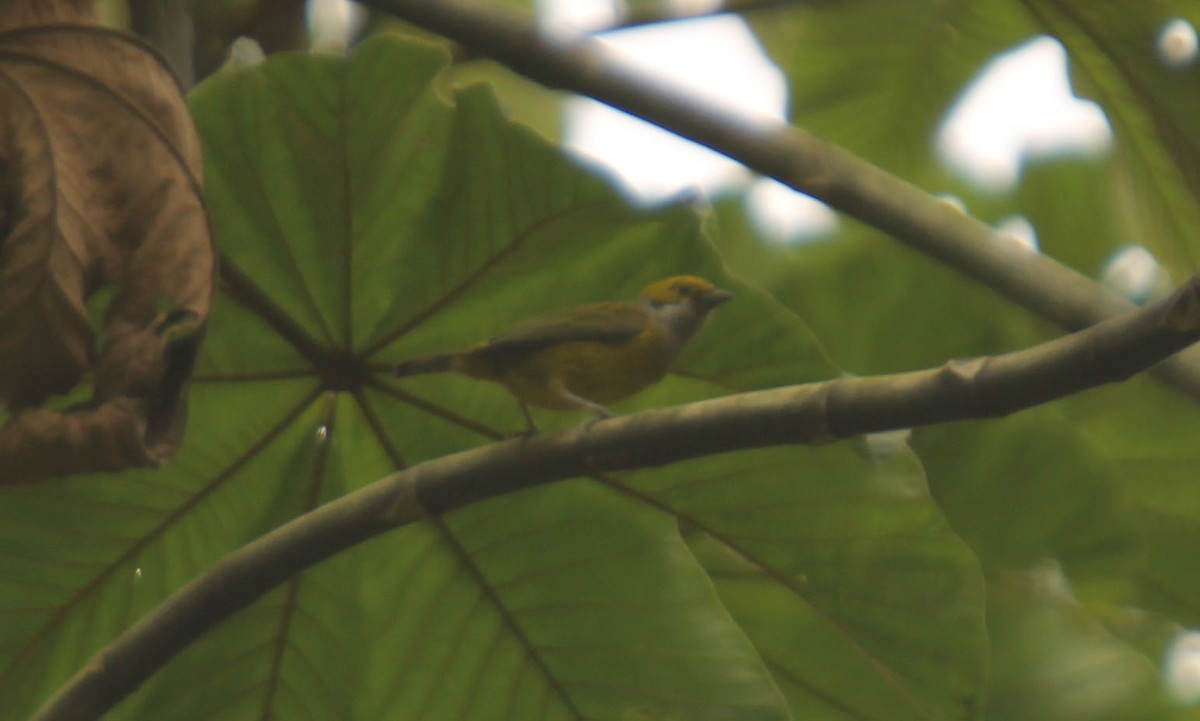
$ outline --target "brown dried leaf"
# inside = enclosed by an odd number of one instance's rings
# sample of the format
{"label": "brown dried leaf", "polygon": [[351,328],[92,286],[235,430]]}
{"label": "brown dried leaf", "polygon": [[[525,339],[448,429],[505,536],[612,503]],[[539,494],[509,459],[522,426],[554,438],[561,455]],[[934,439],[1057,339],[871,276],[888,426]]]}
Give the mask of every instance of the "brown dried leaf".
{"label": "brown dried leaf", "polygon": [[[22,453],[23,463],[11,463],[25,428],[39,428],[29,441],[54,437],[58,455],[75,453],[73,460],[54,459],[54,468],[115,469],[114,451],[126,466],[161,462],[171,454],[181,434],[183,392],[213,299],[215,258],[200,190],[202,162],[198,139],[178,85],[158,57],[132,37],[97,26],[86,0],[0,0],[0,403],[23,410],[74,387],[86,372],[95,372],[94,400],[86,424],[115,423],[121,426],[79,433],[83,417],[58,414],[64,426],[54,432],[44,410],[33,425],[26,413],[0,431],[0,467],[27,479],[59,472],[30,466],[38,455]],[[97,354],[85,301],[108,284],[116,287],[105,316],[103,350]],[[127,438],[134,429],[142,442],[102,448],[100,439]],[[111,412],[101,412],[106,403],[115,403]]]}

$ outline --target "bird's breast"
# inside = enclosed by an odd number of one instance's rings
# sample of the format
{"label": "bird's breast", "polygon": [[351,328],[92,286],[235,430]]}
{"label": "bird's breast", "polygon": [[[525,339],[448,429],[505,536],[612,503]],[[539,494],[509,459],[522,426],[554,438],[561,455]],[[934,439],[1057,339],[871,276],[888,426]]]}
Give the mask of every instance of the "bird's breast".
{"label": "bird's breast", "polygon": [[661,379],[678,353],[665,329],[656,324],[649,324],[646,329],[626,341],[612,342],[584,341],[568,341],[545,347],[514,363],[504,371],[504,382],[517,396],[530,403],[549,408],[569,408],[560,399],[547,390],[547,381],[558,377],[572,393],[600,404],[607,404],[627,398]]}

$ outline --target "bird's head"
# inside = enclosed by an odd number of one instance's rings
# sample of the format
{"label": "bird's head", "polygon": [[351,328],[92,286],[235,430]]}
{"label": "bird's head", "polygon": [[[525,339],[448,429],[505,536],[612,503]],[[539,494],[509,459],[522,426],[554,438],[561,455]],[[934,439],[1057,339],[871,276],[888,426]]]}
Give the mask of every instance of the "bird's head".
{"label": "bird's head", "polygon": [[733,297],[732,293],[716,287],[711,283],[696,276],[675,276],[652,283],[641,292],[640,299],[650,307],[652,313],[670,327],[678,339],[686,341],[698,328],[710,311]]}
{"label": "bird's head", "polygon": [[644,288],[640,295],[643,300],[655,305],[662,305],[685,302],[707,311],[729,300],[733,297],[729,292],[715,287],[712,283],[696,276],[675,276],[655,282]]}

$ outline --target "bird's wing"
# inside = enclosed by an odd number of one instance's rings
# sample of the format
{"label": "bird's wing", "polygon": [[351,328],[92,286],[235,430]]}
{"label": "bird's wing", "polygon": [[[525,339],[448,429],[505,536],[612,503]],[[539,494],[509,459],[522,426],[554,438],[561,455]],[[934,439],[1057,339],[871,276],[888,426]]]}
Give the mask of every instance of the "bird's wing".
{"label": "bird's wing", "polygon": [[490,340],[487,345],[490,350],[502,352],[518,352],[535,350],[550,344],[569,341],[619,342],[630,339],[643,330],[647,319],[645,311],[634,303],[598,303],[534,318],[519,324]]}

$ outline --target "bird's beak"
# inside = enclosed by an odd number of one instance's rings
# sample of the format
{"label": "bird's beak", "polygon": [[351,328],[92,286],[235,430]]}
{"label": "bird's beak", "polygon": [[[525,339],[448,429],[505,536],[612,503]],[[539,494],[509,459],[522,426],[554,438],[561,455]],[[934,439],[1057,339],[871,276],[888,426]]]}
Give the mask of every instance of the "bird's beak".
{"label": "bird's beak", "polygon": [[714,308],[730,300],[735,296],[730,292],[719,288],[715,288],[705,293],[703,299],[704,305],[710,309]]}

